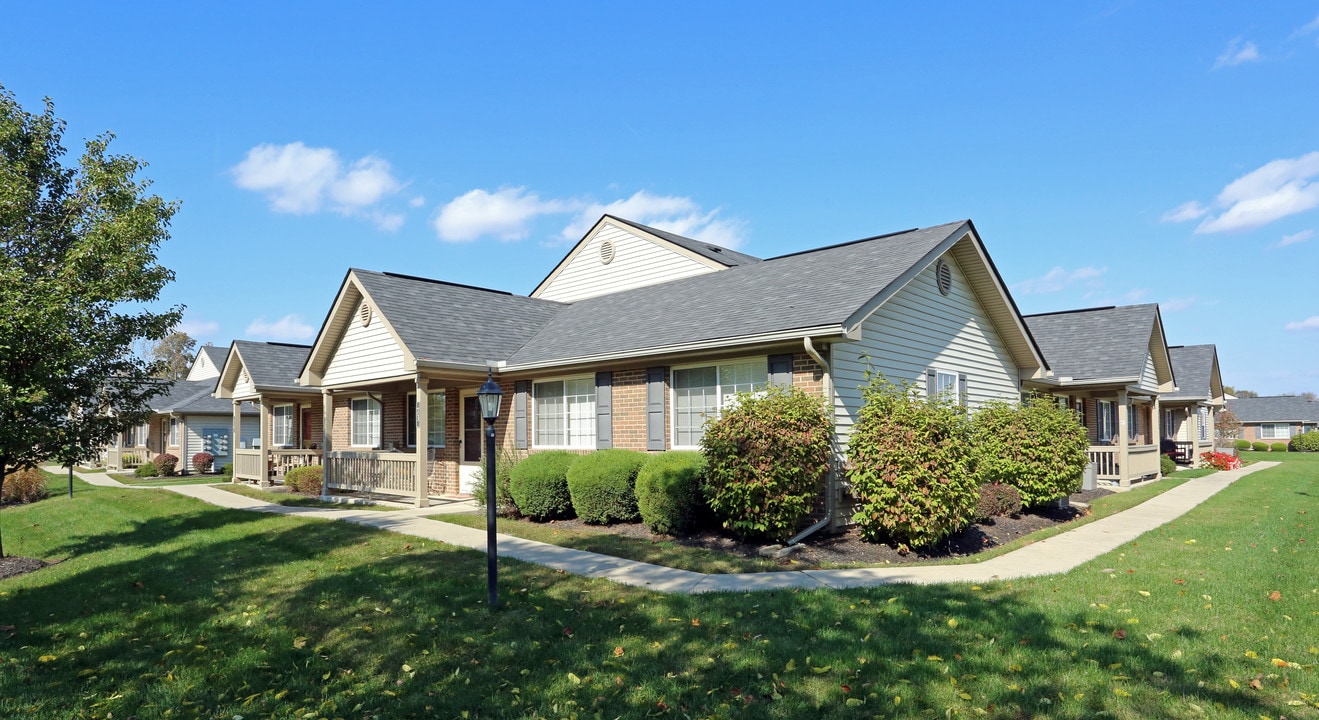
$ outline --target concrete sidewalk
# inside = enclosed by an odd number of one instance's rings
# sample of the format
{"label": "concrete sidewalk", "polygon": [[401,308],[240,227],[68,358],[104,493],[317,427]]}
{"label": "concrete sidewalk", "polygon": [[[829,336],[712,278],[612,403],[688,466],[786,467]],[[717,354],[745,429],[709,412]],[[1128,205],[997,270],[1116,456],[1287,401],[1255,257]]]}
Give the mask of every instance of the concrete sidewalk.
{"label": "concrete sidewalk", "polygon": [[[670,593],[740,592],[802,588],[844,588],[876,586],[896,583],[927,584],[1005,580],[1062,573],[1131,541],[1145,533],[1183,515],[1241,477],[1279,463],[1259,462],[1245,468],[1193,479],[1134,508],[980,563],[957,565],[818,570],[733,574],[706,574],[674,569],[502,535],[497,538],[499,555],[541,565],[569,573]],[[192,497],[220,507],[342,521],[423,538],[485,552],[486,531],[427,519],[423,516],[470,511],[478,507],[474,501],[455,501],[431,507],[391,511],[287,507],[232,493],[211,485],[182,485],[157,488]],[[130,487],[100,473],[74,473],[85,482],[98,486]],[[65,468],[46,468],[52,472],[67,473]]]}

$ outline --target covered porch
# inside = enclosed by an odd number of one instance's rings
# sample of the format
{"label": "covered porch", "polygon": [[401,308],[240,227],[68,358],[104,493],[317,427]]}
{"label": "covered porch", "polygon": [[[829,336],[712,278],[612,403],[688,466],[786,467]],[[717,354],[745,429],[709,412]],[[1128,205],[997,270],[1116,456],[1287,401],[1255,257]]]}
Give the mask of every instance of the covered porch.
{"label": "covered porch", "polygon": [[1180,464],[1196,467],[1201,467],[1200,454],[1214,451],[1213,408],[1206,402],[1178,402],[1166,401],[1161,404],[1163,424],[1163,446],[1176,449],[1174,460]]}
{"label": "covered porch", "polygon": [[298,467],[321,465],[323,452],[320,447],[320,415],[315,391],[310,390],[302,393],[258,393],[250,397],[238,397],[233,400],[233,438],[241,438],[240,408],[245,401],[252,401],[259,406],[260,435],[250,441],[240,441],[234,451],[233,481],[238,482],[253,482],[262,487],[281,483],[289,471]]}
{"label": "covered porch", "polygon": [[1160,476],[1160,441],[1157,424],[1154,420],[1159,415],[1159,401],[1157,395],[1126,387],[1118,389],[1097,389],[1058,396],[1060,402],[1073,410],[1079,422],[1085,426],[1090,442],[1087,454],[1100,483],[1124,487]]}

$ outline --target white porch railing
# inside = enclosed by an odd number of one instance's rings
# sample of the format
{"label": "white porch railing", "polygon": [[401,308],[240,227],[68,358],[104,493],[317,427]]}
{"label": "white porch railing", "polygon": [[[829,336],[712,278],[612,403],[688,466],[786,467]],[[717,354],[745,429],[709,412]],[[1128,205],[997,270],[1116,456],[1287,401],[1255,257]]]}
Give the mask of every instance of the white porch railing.
{"label": "white porch railing", "polygon": [[[1159,448],[1155,445],[1139,445],[1128,447],[1129,466],[1125,474],[1126,478],[1134,481],[1146,476],[1152,476],[1160,472],[1159,459]],[[1097,479],[1121,482],[1124,477],[1120,461],[1120,452],[1118,446],[1090,446],[1087,452],[1089,461],[1095,465]]]}
{"label": "white porch railing", "polygon": [[272,449],[271,454],[271,464],[276,477],[282,478],[289,470],[299,467],[322,465],[322,451],[307,449]]}
{"label": "white porch railing", "polygon": [[324,457],[324,480],[326,488],[371,493],[381,492],[392,494],[415,495],[417,458],[416,454],[332,451]]}
{"label": "white porch railing", "polygon": [[104,452],[102,462],[107,468],[116,469],[120,469],[122,460],[122,451],[118,448],[107,448]]}
{"label": "white porch railing", "polygon": [[261,482],[265,480],[266,462],[262,451],[258,449],[236,449],[234,453],[234,472],[233,476],[235,480],[247,480]]}
{"label": "white porch railing", "polygon": [[1120,480],[1118,456],[1118,448],[1111,446],[1090,446],[1087,452],[1089,460],[1096,469],[1096,478],[1100,480],[1109,480],[1116,481]]}

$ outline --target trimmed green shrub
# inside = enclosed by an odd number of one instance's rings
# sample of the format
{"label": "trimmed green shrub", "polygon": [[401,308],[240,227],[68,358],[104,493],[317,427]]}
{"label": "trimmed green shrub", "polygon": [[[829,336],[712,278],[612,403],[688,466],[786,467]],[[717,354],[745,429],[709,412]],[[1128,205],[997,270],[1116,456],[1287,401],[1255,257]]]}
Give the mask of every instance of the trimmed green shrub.
{"label": "trimmed green shrub", "polygon": [[540,520],[569,516],[572,511],[572,502],[568,488],[567,477],[569,470],[581,455],[561,450],[551,450],[531,454],[512,469],[509,490],[518,509],[523,515]]}
{"label": "trimmed green shrub", "polygon": [[315,496],[321,494],[323,477],[323,467],[319,465],[310,465],[290,469],[285,475],[284,486],[294,492],[305,495]]}
{"label": "trimmed green shrub", "polygon": [[863,538],[870,540],[893,540],[901,546],[918,547],[930,545],[967,526],[975,518],[979,484],[970,471],[971,456],[965,412],[944,400],[930,400],[909,386],[897,387],[877,375],[862,389],[864,405],[850,439],[848,474],[856,501],[854,519]]}
{"label": "trimmed green shrub", "polygon": [[1294,437],[1291,441],[1291,450],[1295,452],[1319,452],[1319,431],[1310,431]]}
{"label": "trimmed green shrub", "polygon": [[739,393],[735,404],[724,411],[721,418],[708,424],[700,444],[708,464],[704,492],[709,505],[725,528],[744,538],[763,538],[776,541],[787,540],[809,515],[816,500],[821,496],[830,463],[832,424],[822,399],[795,388],[776,386],[758,394]]}
{"label": "trimmed green shrub", "polygon": [[178,463],[179,458],[171,454],[165,453],[159,455],[155,458],[154,463],[160,476],[168,476],[174,473]]}
{"label": "trimmed green shrub", "polygon": [[[520,513],[509,489],[513,468],[526,457],[524,452],[501,446],[496,450],[496,483],[495,490],[496,516],[515,517]],[[476,473],[473,489],[474,498],[484,510],[486,506],[487,494],[485,483],[485,463],[483,458]]]}
{"label": "trimmed green shrub", "polygon": [[3,486],[0,490],[0,503],[13,504],[23,504],[35,502],[49,497],[49,491],[47,487],[45,477],[41,471],[34,467],[15,471],[3,479]]}
{"label": "trimmed green shrub", "polygon": [[1278,442],[1270,444],[1269,448],[1271,452],[1286,452],[1288,449],[1288,443]]}
{"label": "trimmed green shrub", "polygon": [[226,478],[232,479],[233,475],[233,463],[227,463],[222,466],[221,471],[221,475]]}
{"label": "trimmed green shrub", "polygon": [[137,466],[134,471],[134,476],[138,478],[150,478],[158,475],[158,471],[156,465],[152,462],[149,461]]}
{"label": "trimmed green shrub", "polygon": [[1160,471],[1163,476],[1168,476],[1176,471],[1176,463],[1169,455],[1160,455]]}
{"label": "trimmed green shrub", "polygon": [[1018,490],[1011,485],[992,483],[979,486],[976,510],[976,518],[983,519],[1019,514],[1023,507],[1021,496]]}
{"label": "trimmed green shrub", "polygon": [[655,533],[678,535],[697,525],[703,513],[708,511],[702,498],[701,489],[706,472],[707,462],[703,454],[691,451],[669,451],[649,456],[636,477],[635,491],[639,512],[644,523]]}
{"label": "trimmed green shrub", "polygon": [[206,474],[211,472],[213,466],[214,458],[212,454],[207,452],[198,452],[192,456],[192,461],[194,468],[198,474]]}
{"label": "trimmed green shrub", "polygon": [[1269,444],[1265,442],[1261,441],[1257,441],[1252,443],[1251,448],[1255,451],[1269,451]]}
{"label": "trimmed green shrub", "polygon": [[1251,441],[1241,440],[1236,440],[1234,443],[1235,448],[1239,451],[1246,450],[1250,450],[1252,446]]}
{"label": "trimmed green shrub", "polygon": [[574,513],[583,521],[596,524],[633,521],[639,517],[634,487],[638,471],[647,459],[645,453],[623,449],[604,449],[582,456],[570,468],[566,477]]}
{"label": "trimmed green shrub", "polygon": [[995,401],[983,405],[970,420],[971,451],[975,478],[978,485],[998,483],[1017,487],[1025,507],[1035,507],[1066,496],[1080,489],[1083,473],[1088,461],[1087,450],[1089,443],[1086,430],[1077,420],[1071,409],[1059,406],[1055,398],[1035,396],[1018,405]]}

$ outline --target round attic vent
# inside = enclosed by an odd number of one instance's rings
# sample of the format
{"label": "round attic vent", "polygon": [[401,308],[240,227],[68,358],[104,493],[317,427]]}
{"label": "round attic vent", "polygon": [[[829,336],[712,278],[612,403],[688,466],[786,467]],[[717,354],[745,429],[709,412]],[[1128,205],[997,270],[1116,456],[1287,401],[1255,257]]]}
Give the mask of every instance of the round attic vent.
{"label": "round attic vent", "polygon": [[936,262],[935,271],[937,287],[942,295],[948,295],[951,289],[952,281],[952,275],[950,266],[941,259]]}
{"label": "round attic vent", "polygon": [[367,303],[363,302],[359,309],[359,316],[360,324],[364,327],[369,326],[371,319],[371,309]]}
{"label": "round attic vent", "polygon": [[611,240],[605,240],[601,243],[600,250],[600,262],[605,265],[611,263],[614,258],[616,249]]}

